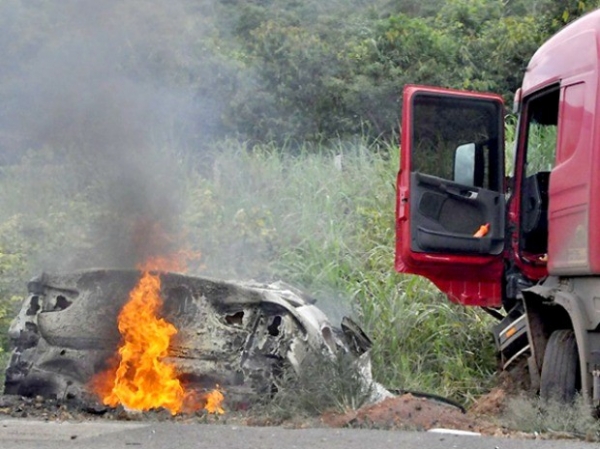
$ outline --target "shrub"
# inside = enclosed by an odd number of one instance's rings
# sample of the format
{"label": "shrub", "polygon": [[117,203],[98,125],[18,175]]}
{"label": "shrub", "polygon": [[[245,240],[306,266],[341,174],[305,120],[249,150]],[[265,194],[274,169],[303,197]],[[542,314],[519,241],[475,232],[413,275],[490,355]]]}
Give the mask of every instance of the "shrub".
{"label": "shrub", "polygon": [[523,396],[510,400],[502,420],[503,424],[510,428],[530,433],[538,433],[551,434],[557,436],[564,435],[585,439],[589,441],[600,441],[600,424],[593,414],[593,409],[585,398],[578,396],[573,404],[569,405],[556,401],[545,401],[538,397],[534,398],[528,398]]}

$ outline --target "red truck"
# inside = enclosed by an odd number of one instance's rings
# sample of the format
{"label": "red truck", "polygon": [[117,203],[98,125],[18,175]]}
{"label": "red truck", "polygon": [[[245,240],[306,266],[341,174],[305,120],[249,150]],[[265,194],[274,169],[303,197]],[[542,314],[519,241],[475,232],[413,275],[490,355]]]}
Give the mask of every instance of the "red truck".
{"label": "red truck", "polygon": [[533,387],[538,388],[542,397],[571,401],[578,392],[590,398],[596,406],[600,403],[600,9],[572,22],[539,48],[529,63],[520,89],[515,93],[515,111],[518,115],[514,153],[508,161],[505,152],[505,116],[502,98],[497,95],[411,85],[404,88],[400,170],[398,175],[396,214],[396,270],[426,276],[455,303],[482,307],[501,319],[493,330],[504,368],[519,360],[527,360]]}

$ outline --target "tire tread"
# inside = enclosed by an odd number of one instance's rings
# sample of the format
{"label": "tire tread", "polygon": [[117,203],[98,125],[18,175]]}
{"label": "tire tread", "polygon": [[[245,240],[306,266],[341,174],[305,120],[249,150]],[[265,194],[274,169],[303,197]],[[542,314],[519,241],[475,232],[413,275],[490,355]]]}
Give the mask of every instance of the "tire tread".
{"label": "tire tread", "polygon": [[544,355],[542,370],[541,374],[540,393],[541,398],[545,400],[555,399],[561,402],[568,403],[572,402],[575,398],[580,380],[579,377],[579,358],[576,340],[573,330],[569,329],[560,329],[553,332],[548,341]]}

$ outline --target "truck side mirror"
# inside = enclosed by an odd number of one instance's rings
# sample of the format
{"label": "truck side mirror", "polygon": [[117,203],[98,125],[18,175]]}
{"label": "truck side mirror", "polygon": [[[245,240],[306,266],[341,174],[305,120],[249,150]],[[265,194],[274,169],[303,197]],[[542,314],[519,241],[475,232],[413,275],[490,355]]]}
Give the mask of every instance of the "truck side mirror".
{"label": "truck side mirror", "polygon": [[454,156],[454,182],[464,185],[474,187],[483,187],[484,183],[485,169],[484,151],[482,146],[474,143],[467,143],[457,147]]}
{"label": "truck side mirror", "polygon": [[467,144],[463,144],[456,148],[454,160],[454,182],[464,185],[471,186],[475,186],[475,163],[476,147],[474,143],[469,143]]}

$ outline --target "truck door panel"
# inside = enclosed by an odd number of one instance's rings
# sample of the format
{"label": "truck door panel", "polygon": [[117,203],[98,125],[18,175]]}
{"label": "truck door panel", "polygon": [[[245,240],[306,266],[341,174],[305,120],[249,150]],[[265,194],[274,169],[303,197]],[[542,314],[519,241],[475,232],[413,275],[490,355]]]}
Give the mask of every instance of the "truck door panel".
{"label": "truck door panel", "polygon": [[[503,248],[502,235],[493,231],[503,225],[502,217],[496,217],[495,212],[503,198],[499,193],[480,188],[467,186],[418,173],[411,173],[412,192],[411,197],[412,220],[411,225],[411,247],[414,252],[442,252],[484,254],[499,254]],[[491,232],[484,237],[473,237],[477,230],[484,224],[489,224]],[[499,236],[493,239],[494,233]]]}
{"label": "truck door panel", "polygon": [[[468,93],[455,90],[421,86],[406,86],[404,90],[402,127],[401,158],[397,192],[397,217],[396,268],[399,272],[418,274],[429,278],[453,301],[471,305],[494,306],[501,304],[501,298],[505,228],[504,157],[504,111],[501,97],[491,94]],[[474,235],[483,225],[488,230],[481,236]]]}

